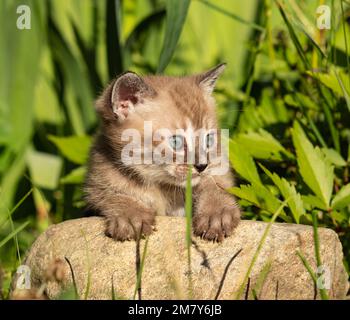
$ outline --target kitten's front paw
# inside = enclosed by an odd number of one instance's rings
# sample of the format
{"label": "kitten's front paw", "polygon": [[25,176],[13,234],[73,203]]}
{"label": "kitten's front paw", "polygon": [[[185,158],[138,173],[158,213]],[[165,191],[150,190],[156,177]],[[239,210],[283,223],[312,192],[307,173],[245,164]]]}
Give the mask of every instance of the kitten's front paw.
{"label": "kitten's front paw", "polygon": [[212,212],[204,210],[194,215],[193,220],[193,231],[195,235],[207,240],[220,242],[226,237],[230,236],[235,227],[239,224],[240,216],[239,208],[230,206],[227,206],[220,209],[216,212]]}
{"label": "kitten's front paw", "polygon": [[151,234],[155,228],[155,216],[153,212],[146,212],[137,212],[136,214],[128,215],[115,215],[107,217],[107,224],[106,235],[118,241],[133,240],[139,239],[143,236],[147,236]]}

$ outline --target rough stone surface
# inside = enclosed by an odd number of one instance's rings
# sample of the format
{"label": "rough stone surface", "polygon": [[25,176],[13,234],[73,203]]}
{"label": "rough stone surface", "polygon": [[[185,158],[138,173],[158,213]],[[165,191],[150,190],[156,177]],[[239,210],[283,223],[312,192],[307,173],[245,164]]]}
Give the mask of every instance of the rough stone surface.
{"label": "rough stone surface", "polygon": [[[97,217],[71,220],[52,226],[38,238],[27,255],[25,262],[31,269],[32,287],[44,289],[49,298],[56,298],[63,289],[72,285],[72,275],[67,258],[73,270],[77,289],[81,297],[85,296],[88,287],[87,297],[91,299],[112,299],[112,287],[117,297],[129,299],[133,297],[136,283],[137,247],[135,242],[116,242],[104,235],[104,219]],[[310,226],[275,223],[269,233],[251,272],[248,294],[246,288],[241,298],[253,298],[253,289],[259,299],[311,299],[320,298],[309,274],[295,252],[300,251],[314,270],[316,265],[313,236],[313,230]],[[200,299],[234,299],[241,284],[267,224],[263,222],[242,221],[233,235],[222,243],[211,243],[194,237],[191,251],[192,285],[192,298]],[[142,299],[187,299],[189,295],[189,283],[186,245],[185,240],[185,219],[178,217],[157,217],[157,230],[149,239],[142,277]],[[335,232],[329,229],[319,228],[321,258],[331,277],[329,296],[333,299],[343,299],[348,289],[347,275],[342,263],[343,254],[341,244]],[[146,240],[141,240],[138,252],[142,255]],[[52,276],[63,281],[46,280],[50,271]],[[267,274],[262,271],[264,267],[269,270]],[[14,277],[13,287],[18,281]],[[232,260],[239,250],[242,251]]]}

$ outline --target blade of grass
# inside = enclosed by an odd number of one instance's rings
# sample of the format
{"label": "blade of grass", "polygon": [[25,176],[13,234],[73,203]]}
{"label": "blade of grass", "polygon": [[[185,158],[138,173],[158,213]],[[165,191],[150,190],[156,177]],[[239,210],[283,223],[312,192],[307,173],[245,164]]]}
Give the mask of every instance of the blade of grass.
{"label": "blade of grass", "polygon": [[[322,264],[320,252],[320,245],[318,231],[318,227],[317,214],[315,210],[312,213],[313,229],[314,243],[315,251],[317,266],[318,268],[323,265]],[[329,298],[327,293],[325,289],[323,288],[322,290],[321,288],[319,289],[321,297],[324,300],[328,300]]]}
{"label": "blade of grass", "polygon": [[[141,287],[142,275],[143,270],[146,257],[149,239],[149,237],[146,237],[145,243],[139,267],[137,271],[137,279],[135,288],[133,296],[133,300],[135,300],[137,292],[139,291]],[[139,245],[140,241],[140,240],[137,240]],[[139,298],[141,299],[141,297],[139,294]]]}
{"label": "blade of grass", "polygon": [[75,22],[71,18],[71,24],[75,37],[78,46],[85,63],[87,69],[89,73],[89,79],[93,88],[94,88],[95,95],[99,94],[102,86],[102,82],[97,69],[96,62],[96,48],[94,47],[90,48],[85,42]]}
{"label": "blade of grass", "polygon": [[87,281],[84,296],[84,300],[87,300],[88,298],[89,293],[91,285],[91,268],[89,250],[88,243],[85,232],[82,230],[81,229],[81,233],[84,239],[84,241],[86,248],[85,247],[86,251],[87,270]]}
{"label": "blade of grass", "polygon": [[186,242],[187,252],[188,274],[188,280],[189,278],[188,286],[189,296],[191,300],[193,296],[192,270],[191,265],[191,257],[192,235],[192,166],[190,165],[188,170],[186,187],[185,200],[185,205],[186,227]]}
{"label": "blade of grass", "polygon": [[261,271],[258,276],[258,278],[255,284],[254,288],[252,288],[252,294],[254,299],[257,300],[258,300],[259,293],[260,293],[265,282],[266,278],[270,271],[271,270],[272,262],[271,260],[268,260],[266,264],[263,267]]}
{"label": "blade of grass", "polygon": [[343,92],[344,96],[344,98],[346,102],[349,111],[350,113],[350,97],[348,92],[340,76],[337,71],[337,70],[334,69],[334,72],[340,86]]}
{"label": "blade of grass", "polygon": [[[7,218],[11,217],[13,213],[17,210],[17,208],[21,206],[21,205],[29,196],[33,192],[33,188],[31,188],[17,203],[11,210],[8,214]],[[7,219],[4,219],[4,220],[0,222],[0,226],[1,228],[4,223],[5,223]]]}
{"label": "blade of grass", "polygon": [[74,288],[75,300],[79,300],[80,299],[77,287],[75,275],[72,265],[70,261],[66,256],[65,259],[69,266],[71,272],[73,285]]}
{"label": "blade of grass", "polygon": [[[17,234],[14,237],[14,243],[16,248],[17,256],[19,264],[21,264],[21,257],[19,247],[18,239]],[[14,224],[12,218],[12,217],[9,213],[9,218],[11,230],[13,232],[15,231]]]}
{"label": "blade of grass", "polygon": [[272,217],[265,230],[259,242],[258,246],[249,266],[242,283],[238,290],[237,295],[236,293],[235,299],[237,300],[241,297],[244,292],[244,290],[247,285],[248,280],[253,267],[257,259],[266,239],[274,222],[287,204],[289,200],[289,198],[284,201],[276,211]]}
{"label": "blade of grass", "polygon": [[139,41],[140,36],[148,29],[152,26],[159,24],[162,21],[166,15],[166,10],[164,9],[160,9],[159,11],[153,12],[138,23],[129,35],[125,42],[124,49],[127,51],[131,51],[132,46],[135,42]]}
{"label": "blade of grass", "polygon": [[306,57],[301,44],[288,17],[284,7],[279,0],[275,0],[276,3],[283,19],[287,27],[289,33],[296,49],[302,61],[304,66],[306,69],[310,69],[310,65],[309,62]]}
{"label": "blade of grass", "polygon": [[[328,148],[328,147],[325,141],[317,127],[309,113],[304,106],[303,102],[302,102],[298,96],[299,95],[294,95],[294,98],[298,101],[299,105],[300,106],[303,113],[307,119],[310,126],[318,141],[323,148]],[[289,82],[288,85],[288,89],[292,92],[294,91],[293,87]]]}
{"label": "blade of grass", "polygon": [[348,38],[346,28],[346,20],[344,10],[343,0],[340,0],[341,5],[342,19],[343,30],[345,46],[346,54],[346,60],[348,72],[349,78],[349,83],[350,81],[350,58],[348,46]]}
{"label": "blade of grass", "polygon": [[276,76],[276,72],[275,68],[276,64],[276,57],[273,41],[273,37],[271,21],[272,11],[271,4],[271,0],[265,0],[264,4],[266,23],[265,21],[266,26],[267,40],[268,48],[268,52],[270,61],[273,68],[273,85],[276,92],[277,93],[279,93],[280,85],[278,78]]}
{"label": "blade of grass", "polygon": [[123,71],[123,64],[122,47],[120,39],[120,27],[119,20],[120,0],[107,0],[106,5],[106,26],[105,33],[107,49],[108,72],[110,78],[114,78]]}
{"label": "blade of grass", "polygon": [[115,294],[114,279],[114,274],[112,274],[111,283],[112,281],[111,289],[112,293],[111,291],[111,298],[113,301],[117,300],[116,293]]}
{"label": "blade of grass", "polygon": [[64,80],[61,84],[63,87],[63,93],[60,88],[56,88],[57,95],[61,97],[64,93],[64,102],[66,105],[66,111],[74,132],[79,135],[83,135],[86,131],[95,121],[95,114],[92,106],[93,96],[93,92],[87,77],[81,65],[80,59],[75,56],[74,52],[67,41],[64,34],[60,30],[55,21],[51,12],[48,18],[48,31],[49,45],[55,64],[54,73],[61,74]]}
{"label": "blade of grass", "polygon": [[302,254],[300,251],[297,251],[297,254],[301,260],[303,264],[307,270],[311,277],[315,285],[316,285],[317,281],[316,275],[314,273],[311,267],[304,256]]}
{"label": "blade of grass", "polygon": [[165,70],[171,59],[173,55],[184,25],[187,15],[190,3],[190,0],[184,0],[180,1],[176,0],[166,0],[166,26],[165,33],[162,50],[160,56],[158,68],[156,73],[161,73]]}
{"label": "blade of grass", "polygon": [[204,4],[210,8],[227,16],[231,18],[252,28],[259,31],[265,31],[265,28],[253,22],[248,21],[242,18],[237,15],[222,8],[206,0],[200,0],[198,1]]}
{"label": "blade of grass", "polygon": [[27,221],[21,225],[13,231],[2,240],[0,242],[0,249],[3,246],[16,235],[24,229],[30,222],[31,221]]}

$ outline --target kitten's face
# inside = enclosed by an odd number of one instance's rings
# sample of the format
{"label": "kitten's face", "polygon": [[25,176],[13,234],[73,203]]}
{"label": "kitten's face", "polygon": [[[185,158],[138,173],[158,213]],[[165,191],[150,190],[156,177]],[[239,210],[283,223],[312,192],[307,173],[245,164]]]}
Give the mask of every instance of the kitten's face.
{"label": "kitten's face", "polygon": [[218,160],[221,156],[221,137],[217,127],[215,104],[212,93],[217,76],[224,70],[224,65],[221,65],[201,75],[182,77],[173,77],[153,76],[141,78],[134,74],[127,73],[116,80],[105,92],[97,103],[97,109],[102,116],[103,122],[102,130],[104,135],[108,140],[117,159],[121,160],[120,167],[127,167],[137,174],[144,182],[152,184],[157,183],[185,187],[189,168],[192,168],[192,185],[196,185],[203,176],[212,174],[213,169],[218,166]]}

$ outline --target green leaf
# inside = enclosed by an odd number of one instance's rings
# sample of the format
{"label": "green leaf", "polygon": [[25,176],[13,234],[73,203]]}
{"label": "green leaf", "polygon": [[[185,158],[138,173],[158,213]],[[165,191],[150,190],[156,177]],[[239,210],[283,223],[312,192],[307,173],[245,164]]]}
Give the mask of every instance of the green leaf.
{"label": "green leaf", "polygon": [[334,69],[334,72],[328,73],[317,73],[309,71],[307,71],[307,74],[318,80],[327,87],[340,96],[344,96],[345,94],[349,95],[350,93],[350,87],[349,78],[347,74],[341,71],[336,71],[338,70]]}
{"label": "green leaf", "polygon": [[336,150],[328,148],[323,148],[321,149],[325,156],[328,161],[336,166],[343,167],[347,165],[346,161],[343,158]]}
{"label": "green leaf", "polygon": [[286,179],[280,177],[275,173],[272,174],[268,169],[263,166],[264,165],[259,164],[263,170],[274,183],[277,186],[285,200],[289,199],[288,203],[288,207],[289,207],[293,215],[294,220],[299,224],[300,217],[304,215],[305,211],[303,203],[301,196],[296,190],[294,186],[289,183]]}
{"label": "green leaf", "polygon": [[190,0],[180,0],[182,1],[174,0],[166,0],[166,26],[164,39],[163,46],[160,57],[157,72],[159,73],[163,72],[169,63],[174,53],[176,46],[181,34],[182,29],[186,19],[188,10],[190,4]]}
{"label": "green leaf", "polygon": [[304,203],[304,207],[308,210],[312,210],[314,208],[318,208],[322,210],[327,210],[327,208],[321,199],[320,200],[317,196],[311,195],[304,195],[303,194],[302,199]]}
{"label": "green leaf", "polygon": [[282,202],[276,198],[271,192],[262,185],[258,183],[254,183],[250,185],[240,185],[240,187],[234,187],[229,189],[229,192],[235,195],[240,198],[248,201],[261,209],[265,210],[271,213],[273,213],[278,209]]}
{"label": "green leaf", "polygon": [[339,210],[348,206],[349,204],[350,206],[350,184],[346,184],[348,185],[343,186],[335,196],[332,201],[331,207],[333,208],[331,209]]}
{"label": "green leaf", "polygon": [[69,160],[74,163],[82,165],[86,163],[88,157],[89,151],[91,144],[91,136],[77,136],[61,137],[49,135],[48,139],[53,142],[62,154]]}
{"label": "green leaf", "polygon": [[284,100],[288,105],[299,108],[302,107],[312,110],[319,110],[320,108],[315,102],[311,100],[311,98],[305,95],[298,92],[297,92],[292,95],[293,94],[288,94],[284,96]]}
{"label": "green leaf", "polygon": [[27,153],[26,161],[29,169],[31,178],[35,186],[52,190],[56,189],[58,185],[59,177],[61,172],[62,166],[62,160],[60,157],[50,154],[36,151],[32,149]]}
{"label": "green leaf", "polygon": [[235,140],[247,150],[254,158],[263,159],[279,160],[283,160],[283,156],[290,158],[294,158],[294,156],[283,147],[271,134],[261,128],[257,133],[252,131],[243,134],[239,134]]}
{"label": "green leaf", "polygon": [[325,206],[328,207],[332,193],[334,173],[333,172],[334,168],[327,160],[322,152],[318,147],[314,148],[310,141],[309,141],[299,123],[295,121],[293,128],[292,136],[294,145],[296,149],[298,166],[299,166],[300,173],[304,181],[309,187],[322,201]]}
{"label": "green leaf", "polygon": [[339,211],[332,210],[330,213],[330,216],[338,222],[341,223],[347,221],[348,221],[349,218],[348,217],[347,213],[343,210],[339,212]]}
{"label": "green leaf", "polygon": [[81,166],[79,167],[74,169],[69,173],[65,176],[60,179],[60,182],[63,184],[79,184],[83,183],[86,173],[87,170],[85,166]]}
{"label": "green leaf", "polygon": [[245,148],[236,142],[230,139],[229,146],[229,158],[232,165],[236,172],[242,177],[251,183],[256,182],[261,182],[256,166],[252,157],[248,153]]}

